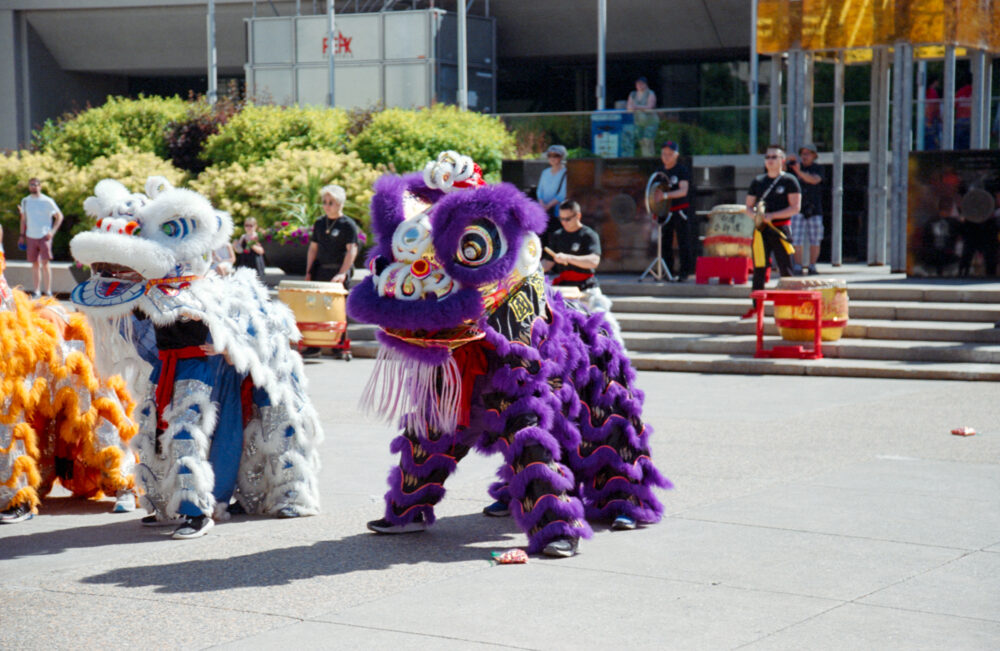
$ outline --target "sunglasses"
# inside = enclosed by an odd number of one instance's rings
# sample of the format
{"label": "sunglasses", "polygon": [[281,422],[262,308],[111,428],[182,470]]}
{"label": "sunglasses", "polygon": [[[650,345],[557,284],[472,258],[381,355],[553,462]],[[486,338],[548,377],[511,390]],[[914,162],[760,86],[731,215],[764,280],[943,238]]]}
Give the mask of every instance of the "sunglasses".
{"label": "sunglasses", "polygon": [[779,159],[783,157],[779,155],[765,155],[764,158],[768,160],[775,159]]}
{"label": "sunglasses", "polygon": [[559,217],[560,222],[567,222],[571,221],[576,218],[574,217],[576,216],[572,216],[568,217]]}

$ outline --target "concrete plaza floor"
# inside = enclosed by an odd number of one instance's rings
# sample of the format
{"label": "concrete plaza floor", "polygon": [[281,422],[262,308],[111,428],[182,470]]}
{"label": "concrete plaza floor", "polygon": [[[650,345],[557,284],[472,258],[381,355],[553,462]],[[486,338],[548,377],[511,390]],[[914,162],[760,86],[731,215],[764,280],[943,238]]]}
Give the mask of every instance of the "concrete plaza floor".
{"label": "concrete plaza floor", "polygon": [[[462,462],[430,532],[378,538],[365,530],[365,522],[381,515],[391,429],[361,416],[355,406],[373,363],[324,360],[307,364],[312,395],[326,428],[321,479],[323,514],[297,521],[236,517],[195,541],[173,541],[166,530],[143,529],[138,514],[112,515],[109,503],[49,497],[33,521],[0,527],[0,649],[154,648],[518,649],[994,649],[1000,647],[1000,402],[996,383],[799,377],[639,373],[639,383],[647,394],[646,418],[655,428],[654,459],[677,487],[662,495],[667,514],[662,523],[631,532],[612,532],[602,525],[571,560],[532,559],[523,566],[491,566],[490,552],[526,544],[510,519],[484,518],[479,512],[489,501],[485,491],[500,460],[472,455]],[[949,430],[967,424],[979,430],[973,437],[952,436]]]}

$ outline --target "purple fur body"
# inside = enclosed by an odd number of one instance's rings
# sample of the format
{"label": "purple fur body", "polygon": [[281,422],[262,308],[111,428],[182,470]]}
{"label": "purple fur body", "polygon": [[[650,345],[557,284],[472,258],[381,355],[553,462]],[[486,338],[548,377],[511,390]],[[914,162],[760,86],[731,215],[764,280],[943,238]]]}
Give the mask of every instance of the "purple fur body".
{"label": "purple fur body", "polygon": [[[364,280],[348,297],[348,312],[353,318],[393,330],[419,334],[472,325],[486,337],[466,346],[479,346],[487,362],[467,399],[469,420],[454,431],[417,434],[409,427],[392,442],[392,452],[400,454],[400,464],[390,472],[385,518],[395,524],[406,524],[421,514],[428,523],[434,522],[433,506],[445,495],[444,482],[471,447],[485,454],[501,453],[505,459],[489,492],[494,498],[508,503],[514,520],[527,535],[531,554],[558,538],[586,538],[593,534],[587,519],[609,519],[623,514],[645,524],[659,521],[663,510],[654,489],[671,487],[651,461],[649,440],[652,430],[641,421],[643,393],[635,388],[635,373],[602,314],[587,314],[564,302],[560,295],[543,286],[538,271],[533,271],[488,308],[483,296],[497,293],[496,285],[512,277],[532,233],[543,231],[547,218],[538,205],[507,184],[445,194],[427,189],[416,175],[380,179],[373,202],[373,228],[380,240],[368,258],[375,275]],[[406,193],[428,204],[423,216],[433,235],[433,268],[443,270],[455,285],[447,296],[426,295],[409,301],[382,294],[377,275],[390,264],[400,265],[391,241],[398,228],[416,222],[403,208]],[[417,364],[440,364],[449,357],[448,348],[408,344],[380,332],[379,341]],[[497,315],[523,314],[526,302],[537,308],[512,328]],[[473,254],[482,254],[486,262],[468,261]]]}

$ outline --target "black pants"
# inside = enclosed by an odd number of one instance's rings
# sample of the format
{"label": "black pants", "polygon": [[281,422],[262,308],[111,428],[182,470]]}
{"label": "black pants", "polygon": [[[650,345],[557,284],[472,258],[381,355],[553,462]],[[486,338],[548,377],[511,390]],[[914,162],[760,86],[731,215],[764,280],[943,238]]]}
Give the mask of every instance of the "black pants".
{"label": "black pants", "polygon": [[661,253],[668,269],[673,269],[673,235],[676,231],[680,256],[680,267],[678,273],[681,277],[691,275],[694,271],[694,260],[691,234],[693,225],[685,210],[677,210],[668,214],[669,218],[661,226]]}
{"label": "black pants", "polygon": [[[338,273],[342,263],[332,264],[320,264],[314,262],[311,272],[312,281],[321,282],[330,282],[333,278]],[[352,277],[353,268],[347,272],[343,285],[345,290],[350,288],[352,281]]]}
{"label": "black pants", "polygon": [[[791,258],[782,243],[780,235],[771,227],[762,225],[761,232],[763,239],[765,258],[765,265],[761,267],[754,267],[752,290],[758,290],[763,289],[765,285],[766,272],[772,253],[778,265],[779,271],[782,277],[788,277],[792,275],[792,267]],[[790,227],[786,224],[781,226],[776,226],[790,241]]]}

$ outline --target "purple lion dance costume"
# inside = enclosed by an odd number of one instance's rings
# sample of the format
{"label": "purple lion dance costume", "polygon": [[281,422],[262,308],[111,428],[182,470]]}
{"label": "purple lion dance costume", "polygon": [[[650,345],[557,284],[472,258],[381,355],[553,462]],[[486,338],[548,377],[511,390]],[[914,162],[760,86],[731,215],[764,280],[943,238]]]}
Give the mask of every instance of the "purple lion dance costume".
{"label": "purple lion dance costume", "polygon": [[384,519],[368,524],[378,533],[418,532],[434,522],[434,506],[445,495],[444,482],[472,447],[483,453],[502,453],[505,461],[489,494],[508,505],[517,524],[529,537],[528,551],[566,557],[575,553],[578,540],[593,535],[587,519],[612,519],[623,515],[642,523],[658,522],[663,512],[653,488],[671,486],[650,460],[650,428],[641,421],[643,393],[635,388],[635,373],[602,313],[589,314],[545,285],[539,262],[542,248],[538,237],[548,219],[539,206],[510,184],[485,185],[478,167],[469,158],[447,151],[418,174],[382,177],[376,184],[371,223],[379,241],[367,260],[373,273],[349,295],[347,307],[352,318],[379,326],[380,352],[361,404],[369,411],[401,424],[403,431],[390,447],[402,457],[389,476]]}

